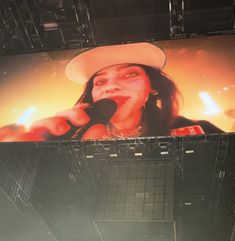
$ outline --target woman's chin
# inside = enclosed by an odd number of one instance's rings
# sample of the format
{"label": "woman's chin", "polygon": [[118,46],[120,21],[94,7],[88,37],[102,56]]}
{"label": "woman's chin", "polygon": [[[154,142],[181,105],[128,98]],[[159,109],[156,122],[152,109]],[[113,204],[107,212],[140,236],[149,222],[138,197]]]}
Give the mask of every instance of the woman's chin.
{"label": "woman's chin", "polygon": [[127,117],[126,116],[126,115],[115,113],[115,114],[112,118],[110,122],[113,124],[116,123],[120,123],[125,121]]}
{"label": "woman's chin", "polygon": [[118,124],[122,124],[125,125],[122,127],[126,128],[128,126],[125,126],[127,124],[128,125],[133,122],[133,123],[137,124],[135,123],[139,122],[142,113],[141,111],[135,112],[131,112],[127,110],[123,110],[123,109],[120,111],[116,111],[116,112],[112,118],[111,118],[110,122],[113,124],[118,123]]}

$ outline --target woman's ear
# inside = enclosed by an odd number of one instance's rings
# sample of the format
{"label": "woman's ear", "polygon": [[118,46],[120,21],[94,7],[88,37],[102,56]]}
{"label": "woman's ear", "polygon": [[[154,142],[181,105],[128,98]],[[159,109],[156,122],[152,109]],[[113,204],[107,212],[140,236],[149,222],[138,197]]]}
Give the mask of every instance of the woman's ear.
{"label": "woman's ear", "polygon": [[153,89],[150,90],[150,96],[151,94],[152,98],[154,98],[155,103],[158,108],[161,109],[162,109],[162,102],[160,98],[158,98],[159,92],[157,90]]}

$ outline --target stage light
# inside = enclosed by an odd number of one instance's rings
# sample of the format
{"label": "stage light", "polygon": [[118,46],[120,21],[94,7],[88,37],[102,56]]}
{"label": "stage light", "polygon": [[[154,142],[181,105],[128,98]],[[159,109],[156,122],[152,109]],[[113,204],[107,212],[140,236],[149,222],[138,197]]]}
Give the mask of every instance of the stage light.
{"label": "stage light", "polygon": [[59,28],[59,27],[58,23],[54,22],[49,22],[51,23],[44,23],[43,26],[46,31],[58,30]]}
{"label": "stage light", "polygon": [[88,159],[91,159],[95,157],[92,155],[86,155],[87,160]]}
{"label": "stage light", "polygon": [[224,91],[226,91],[230,89],[226,86],[224,87],[223,88]]}
{"label": "stage light", "polygon": [[194,150],[186,150],[185,153],[187,154],[194,153]]}
{"label": "stage light", "polygon": [[37,109],[34,105],[33,107],[30,107],[24,111],[24,112],[19,118],[17,121],[17,124],[20,125],[29,125],[29,122],[33,114],[36,110]]}
{"label": "stage light", "polygon": [[110,154],[110,157],[117,157],[117,154]]}
{"label": "stage light", "polygon": [[205,105],[207,109],[205,113],[208,115],[218,114],[220,111],[217,105],[211,96],[206,92],[199,92],[199,95]]}
{"label": "stage light", "polygon": [[219,174],[219,178],[224,178],[225,176],[225,171],[220,171]]}
{"label": "stage light", "polygon": [[140,153],[134,153],[134,156],[142,156],[144,154]]}

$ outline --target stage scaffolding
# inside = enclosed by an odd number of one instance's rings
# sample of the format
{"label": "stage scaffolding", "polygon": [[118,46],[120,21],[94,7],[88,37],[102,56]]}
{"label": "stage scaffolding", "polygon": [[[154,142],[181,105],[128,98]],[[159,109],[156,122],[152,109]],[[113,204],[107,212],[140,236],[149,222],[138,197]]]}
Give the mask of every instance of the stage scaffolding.
{"label": "stage scaffolding", "polygon": [[33,187],[37,172],[37,169],[40,162],[40,151],[35,144],[31,143],[32,144],[21,144],[1,143],[0,148],[0,188],[9,198],[18,210],[20,211],[26,206],[30,205],[30,199]]}
{"label": "stage scaffolding", "polygon": [[[21,206],[31,204],[54,234],[58,241],[76,240],[103,241],[155,241],[159,239],[163,241],[231,241],[234,234],[232,230],[234,219],[234,186],[235,166],[234,162],[235,138],[234,134],[210,135],[183,137],[157,137],[103,141],[91,141],[79,142],[75,141],[28,143],[2,143],[0,147],[1,155],[0,160],[1,170],[5,170],[1,175],[1,187],[15,205],[23,210]],[[14,176],[14,180],[19,180],[17,172],[21,169],[22,176],[28,170],[27,186],[23,182],[12,182],[10,190],[5,183]],[[19,203],[16,198],[19,194],[19,186],[26,195],[26,201]]]}

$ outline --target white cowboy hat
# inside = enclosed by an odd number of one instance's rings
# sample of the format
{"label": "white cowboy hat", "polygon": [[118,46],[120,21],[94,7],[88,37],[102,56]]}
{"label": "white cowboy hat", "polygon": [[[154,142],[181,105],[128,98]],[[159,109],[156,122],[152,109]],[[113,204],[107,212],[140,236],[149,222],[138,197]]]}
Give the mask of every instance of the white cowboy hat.
{"label": "white cowboy hat", "polygon": [[66,66],[65,71],[68,78],[80,84],[84,84],[97,72],[109,66],[120,64],[141,64],[149,66],[158,69],[162,69],[165,63],[166,59],[166,55],[162,49],[151,43],[144,42],[142,43],[138,43],[115,45],[103,46],[90,49],[76,56],[69,61]]}

